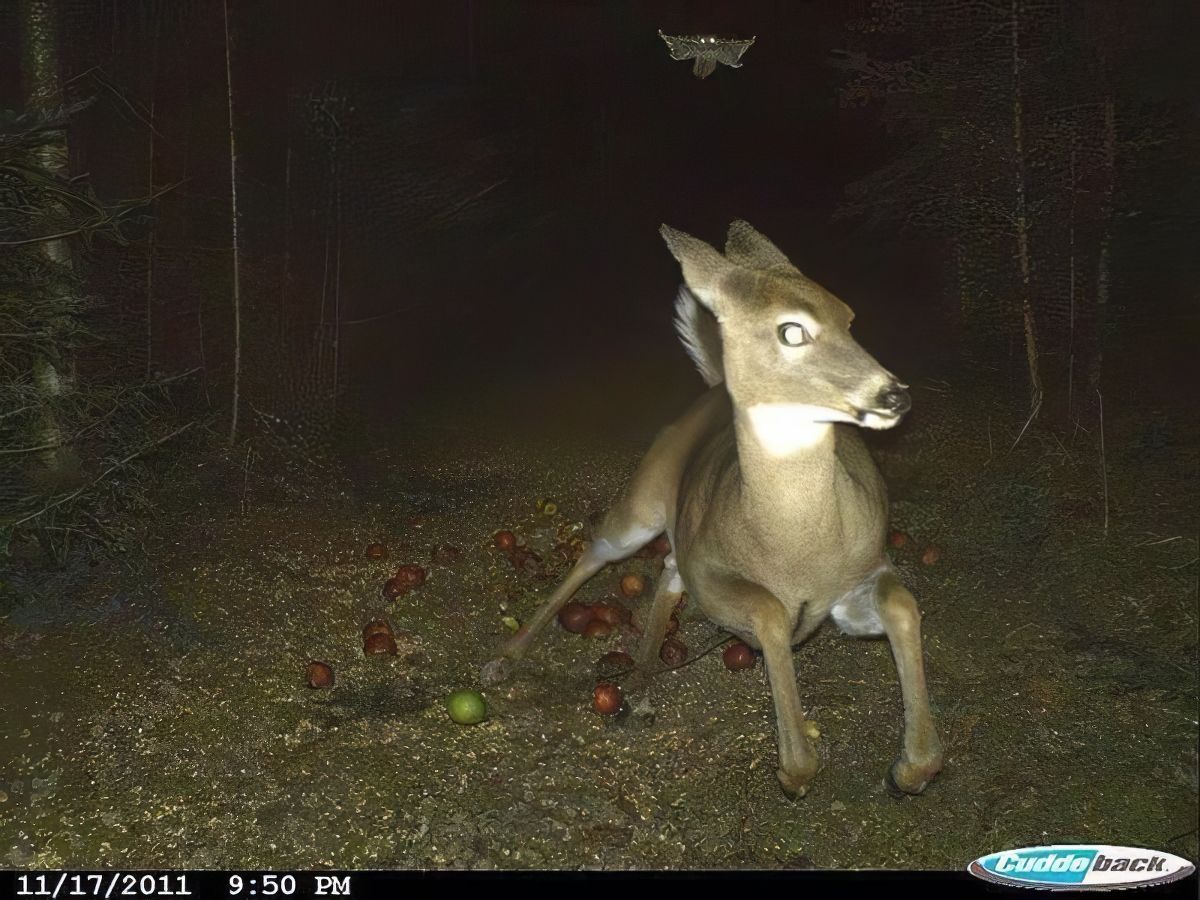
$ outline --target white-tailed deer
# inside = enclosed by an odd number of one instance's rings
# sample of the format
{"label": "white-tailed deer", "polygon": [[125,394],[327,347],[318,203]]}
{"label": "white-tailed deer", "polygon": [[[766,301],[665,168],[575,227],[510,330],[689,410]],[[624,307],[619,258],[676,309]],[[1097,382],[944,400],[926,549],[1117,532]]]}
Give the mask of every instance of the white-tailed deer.
{"label": "white-tailed deer", "polygon": [[890,784],[907,793],[920,793],[941,768],[942,752],[928,703],[917,602],[892,571],[884,549],[888,512],[885,486],[857,431],[858,427],[885,429],[898,423],[911,404],[904,387],[849,335],[853,313],[846,304],[800,273],[772,243],[742,220],[730,225],[724,255],[702,241],[664,226],[661,231],[687,283],[676,301],[677,325],[684,344],[711,388],[677,421],[660,432],[618,503],[610,510],[582,558],[527,625],[482,671],[485,682],[498,682],[583,583],[609,563],[626,558],[665,530],[671,545],[646,623],[634,674],[643,678],[657,659],[673,607],[685,589],[707,618],[763,652],[776,712],[780,782],[789,796],[802,797],[820,766],[807,736],[791,650],[831,615],[843,632],[856,636],[887,636],[893,651],[905,708],[902,754],[889,771]]}

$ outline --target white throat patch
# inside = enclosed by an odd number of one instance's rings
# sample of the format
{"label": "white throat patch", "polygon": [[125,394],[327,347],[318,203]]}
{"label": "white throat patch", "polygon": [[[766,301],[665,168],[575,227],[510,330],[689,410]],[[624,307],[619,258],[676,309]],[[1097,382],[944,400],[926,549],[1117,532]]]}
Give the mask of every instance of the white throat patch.
{"label": "white throat patch", "polygon": [[788,456],[817,445],[830,434],[833,422],[840,415],[832,410],[805,404],[781,403],[771,404],[754,404],[746,409],[747,420],[756,440],[770,455],[779,457]]}

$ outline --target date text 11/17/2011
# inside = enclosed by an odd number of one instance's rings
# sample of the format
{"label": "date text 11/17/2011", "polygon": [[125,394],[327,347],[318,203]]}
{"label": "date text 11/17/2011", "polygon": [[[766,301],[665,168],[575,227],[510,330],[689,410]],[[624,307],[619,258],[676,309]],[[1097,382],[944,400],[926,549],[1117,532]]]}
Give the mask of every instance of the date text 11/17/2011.
{"label": "date text 11/17/2011", "polygon": [[[222,878],[224,892],[227,897],[290,897],[298,892],[297,876],[291,874],[255,873],[151,873],[147,872],[133,873],[110,872],[92,873],[41,872],[15,874],[14,897],[45,897],[54,900],[78,897],[93,897],[108,900],[130,897],[190,897],[200,895],[210,896],[217,885],[214,878]],[[318,896],[350,896],[350,875],[313,874],[304,894]],[[198,876],[204,883],[199,891],[195,890]]]}

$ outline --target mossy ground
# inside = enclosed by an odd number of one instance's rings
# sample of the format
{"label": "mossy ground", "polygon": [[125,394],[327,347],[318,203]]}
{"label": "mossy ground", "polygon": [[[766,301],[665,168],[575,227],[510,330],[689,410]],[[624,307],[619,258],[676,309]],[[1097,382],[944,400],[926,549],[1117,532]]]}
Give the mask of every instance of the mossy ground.
{"label": "mossy ground", "polygon": [[[73,868],[186,867],[740,868],[813,867],[959,868],[983,853],[1013,846],[1072,841],[1141,845],[1197,857],[1195,434],[1145,437],[1114,416],[1107,451],[1109,527],[1103,532],[1102,473],[1091,442],[1063,443],[1034,426],[1011,453],[1020,415],[980,421],[977,393],[932,382],[916,389],[912,421],[874,443],[893,494],[893,522],[915,541],[893,555],[922,606],[931,697],[947,752],[945,772],[921,797],[897,799],[885,792],[882,776],[900,749],[901,701],[887,643],[846,639],[829,626],[795,652],[799,679],[824,765],[805,800],[793,803],[778,789],[773,714],[763,668],[727,673],[716,651],[652,681],[653,721],[602,719],[589,709],[596,659],[619,641],[591,641],[551,628],[512,682],[486,692],[490,718],[476,727],[455,726],[442,704],[449,691],[478,685],[478,669],[505,634],[503,615],[526,619],[566,562],[545,581],[514,569],[490,545],[500,527],[539,547],[604,511],[634,467],[650,435],[639,418],[624,431],[575,427],[529,396],[516,412],[461,410],[373,431],[343,470],[284,484],[268,471],[202,466],[168,495],[144,551],[11,603],[0,625],[0,866]],[[410,634],[398,656],[363,657],[361,626],[378,615]],[[380,599],[381,581],[405,561],[426,566],[428,582],[396,603]],[[635,559],[604,572],[582,590],[584,600],[611,597],[621,573],[658,574],[655,560]],[[686,616],[681,636],[695,655],[721,639],[712,625]],[[309,659],[327,660],[337,672],[332,690],[308,690],[303,677]],[[432,549],[448,542],[465,551],[455,563],[432,563]],[[920,565],[917,552],[931,541],[943,549],[935,566]],[[370,541],[387,543],[388,560],[364,559]],[[554,518],[539,513],[537,500],[551,497],[559,506]]]}

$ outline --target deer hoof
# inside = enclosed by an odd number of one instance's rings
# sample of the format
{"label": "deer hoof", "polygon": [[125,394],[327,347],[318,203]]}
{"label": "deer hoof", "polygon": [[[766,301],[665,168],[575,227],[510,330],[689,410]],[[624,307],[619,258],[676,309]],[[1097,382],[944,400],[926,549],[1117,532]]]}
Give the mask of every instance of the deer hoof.
{"label": "deer hoof", "polygon": [[777,769],[777,776],[784,792],[791,798],[797,800],[803,798],[807,793],[810,781],[812,776],[800,777],[787,772],[782,769]]}
{"label": "deer hoof", "polygon": [[631,717],[639,726],[646,727],[654,724],[656,717],[656,711],[654,706],[643,697],[641,700],[633,704],[631,708]]}
{"label": "deer hoof", "polygon": [[916,795],[922,793],[935,775],[937,770],[930,771],[929,767],[917,766],[902,760],[895,763],[888,772],[885,779],[885,787],[893,796],[902,797],[908,795]]}
{"label": "deer hoof", "polygon": [[513,664],[511,660],[505,657],[499,657],[490,661],[483,666],[480,674],[482,683],[486,686],[494,686],[506,680],[512,672]]}

